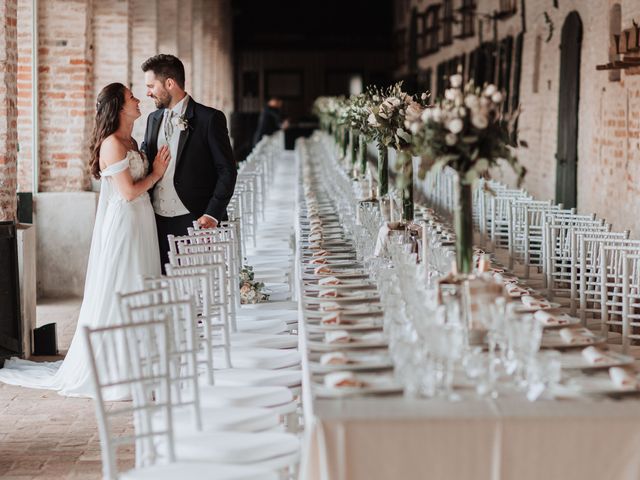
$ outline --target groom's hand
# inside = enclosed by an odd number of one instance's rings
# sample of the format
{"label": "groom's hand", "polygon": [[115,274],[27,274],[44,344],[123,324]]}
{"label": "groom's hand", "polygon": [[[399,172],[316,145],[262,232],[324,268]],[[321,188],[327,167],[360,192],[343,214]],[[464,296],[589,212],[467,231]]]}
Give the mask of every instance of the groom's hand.
{"label": "groom's hand", "polygon": [[204,215],[197,219],[197,221],[201,228],[205,228],[208,229],[212,228],[216,228],[218,224],[217,220],[207,215]]}

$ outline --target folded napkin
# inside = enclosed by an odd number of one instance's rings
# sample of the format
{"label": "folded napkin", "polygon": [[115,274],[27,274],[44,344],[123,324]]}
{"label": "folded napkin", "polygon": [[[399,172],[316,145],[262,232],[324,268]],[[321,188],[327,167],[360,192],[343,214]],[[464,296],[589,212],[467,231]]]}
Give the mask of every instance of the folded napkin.
{"label": "folded napkin", "polygon": [[330,267],[326,266],[319,266],[314,269],[314,274],[316,275],[320,275],[333,273],[333,271]]}
{"label": "folded napkin", "polygon": [[321,302],[319,306],[320,310],[327,312],[339,311],[345,309],[339,303],[333,302]]}
{"label": "folded napkin", "polygon": [[327,290],[323,290],[319,292],[318,296],[319,298],[338,297],[339,295],[338,291],[335,289],[329,289]]}
{"label": "folded napkin", "polygon": [[319,257],[312,259],[310,262],[310,264],[325,264],[327,263],[327,259],[323,257]]}
{"label": "folded napkin", "polygon": [[323,230],[323,227],[320,225],[315,225],[310,228],[310,233],[313,234],[322,234]]}
{"label": "folded napkin", "polygon": [[309,240],[309,242],[320,242],[322,239],[322,234],[320,233],[311,233],[308,238]]}
{"label": "folded napkin", "polygon": [[579,329],[563,328],[559,330],[559,334],[564,344],[571,345],[581,343],[593,343],[594,340],[589,331],[583,328]]}
{"label": "folded napkin", "polygon": [[526,306],[532,308],[549,308],[550,306],[549,302],[543,299],[538,299],[530,295],[523,295],[521,298],[522,303]]}
{"label": "folded napkin", "polygon": [[640,385],[636,376],[630,373],[623,368],[619,367],[611,367],[609,370],[609,375],[612,382],[616,388],[626,390],[636,390],[640,388]]}
{"label": "folded napkin", "polygon": [[324,286],[333,285],[337,285],[341,284],[341,280],[333,276],[329,276],[331,277],[326,277],[321,279],[318,281],[318,285]]}
{"label": "folded napkin", "polygon": [[528,291],[515,283],[505,283],[505,288],[508,294],[511,296],[517,297],[518,296],[522,296],[528,293]]}
{"label": "folded napkin", "polygon": [[343,323],[341,315],[338,311],[329,315],[326,315],[321,318],[321,324],[324,325],[338,325],[342,323]]}
{"label": "folded napkin", "polygon": [[329,388],[354,387],[360,387],[363,385],[362,382],[357,379],[354,373],[350,372],[332,372],[324,376],[324,385]]}
{"label": "folded napkin", "polygon": [[324,341],[328,344],[344,343],[348,343],[352,340],[348,332],[344,330],[332,330],[334,331],[325,332]]}
{"label": "folded napkin", "polygon": [[343,365],[348,363],[348,357],[344,353],[340,352],[332,352],[324,354],[320,357],[320,364],[325,365]]}
{"label": "folded napkin", "polygon": [[566,318],[555,316],[543,310],[539,310],[534,313],[533,317],[545,326],[550,326],[565,325],[569,324],[569,320]]}
{"label": "folded napkin", "polygon": [[582,350],[581,354],[584,359],[590,364],[594,365],[606,363],[612,359],[604,352],[597,348],[593,346],[589,346]]}
{"label": "folded napkin", "polygon": [[330,254],[331,253],[326,250],[322,249],[312,253],[313,258],[314,257],[320,257],[325,256]]}

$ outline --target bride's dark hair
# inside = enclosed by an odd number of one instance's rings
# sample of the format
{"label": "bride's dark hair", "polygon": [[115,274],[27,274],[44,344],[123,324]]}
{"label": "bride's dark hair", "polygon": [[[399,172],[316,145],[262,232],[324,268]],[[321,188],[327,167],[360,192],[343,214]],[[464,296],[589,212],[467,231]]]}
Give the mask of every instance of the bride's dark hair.
{"label": "bride's dark hair", "polygon": [[125,91],[126,87],[120,83],[111,83],[104,87],[99,94],[97,98],[95,122],[91,138],[90,149],[90,169],[91,173],[96,179],[100,179],[100,173],[99,154],[101,145],[105,138],[114,133],[119,127],[119,114],[123,107],[125,102]]}

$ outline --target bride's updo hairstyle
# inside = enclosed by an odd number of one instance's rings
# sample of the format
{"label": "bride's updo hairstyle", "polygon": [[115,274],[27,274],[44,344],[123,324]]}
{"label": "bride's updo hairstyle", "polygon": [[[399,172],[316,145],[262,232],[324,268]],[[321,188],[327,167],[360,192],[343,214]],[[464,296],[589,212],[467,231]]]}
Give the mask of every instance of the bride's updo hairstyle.
{"label": "bride's updo hairstyle", "polygon": [[119,114],[125,103],[125,91],[126,87],[120,83],[111,83],[103,88],[97,97],[95,123],[91,138],[90,149],[90,169],[91,173],[96,179],[100,179],[100,174],[99,153],[101,145],[105,138],[114,133],[119,127]]}

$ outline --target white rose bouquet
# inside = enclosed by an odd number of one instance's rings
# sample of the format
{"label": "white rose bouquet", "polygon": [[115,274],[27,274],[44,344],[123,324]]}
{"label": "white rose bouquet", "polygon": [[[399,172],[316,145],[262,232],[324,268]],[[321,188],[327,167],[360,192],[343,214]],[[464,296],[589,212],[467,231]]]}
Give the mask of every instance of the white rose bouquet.
{"label": "white rose bouquet", "polygon": [[472,186],[477,179],[488,176],[491,168],[497,166],[499,158],[505,160],[515,171],[521,181],[526,172],[523,166],[519,164],[512,148],[511,134],[508,120],[502,113],[503,94],[493,85],[487,85],[481,89],[470,82],[462,88],[462,76],[457,74],[450,77],[450,88],[445,91],[444,96],[434,107],[425,109],[422,113],[408,115],[405,121],[405,127],[412,132],[415,149],[421,153],[422,162],[419,174],[423,177],[430,168],[436,170],[448,166],[454,169],[458,174],[457,196],[454,211],[454,223],[456,234],[456,259],[458,271],[464,274],[472,273],[473,264]]}
{"label": "white rose bouquet", "polygon": [[240,272],[239,279],[240,294],[241,304],[254,304],[268,301],[269,295],[263,292],[264,287],[264,283],[254,281],[254,272],[252,266],[244,265]]}
{"label": "white rose bouquet", "polygon": [[479,178],[488,175],[489,169],[497,165],[498,159],[504,159],[514,170],[521,181],[526,171],[518,162],[512,149],[511,133],[509,127],[509,120],[502,113],[503,94],[493,85],[488,85],[483,88],[476,87],[471,81],[462,88],[462,76],[457,74],[450,77],[451,88],[446,90],[444,96],[431,108],[427,108],[420,112],[416,110],[406,115],[405,126],[413,135],[415,150],[423,159],[419,173],[422,178],[431,167],[440,168],[448,165],[459,173],[461,182],[471,184]]}
{"label": "white rose bouquet", "polygon": [[397,184],[403,193],[403,214],[404,220],[411,220],[413,216],[413,173],[411,153],[414,149],[414,142],[412,133],[406,124],[407,115],[412,116],[420,115],[426,107],[429,96],[426,92],[417,97],[410,95],[402,90],[402,81],[385,90],[381,90],[374,87],[369,91],[372,101],[368,122],[373,129],[373,136],[378,144],[380,158],[378,166],[379,173],[379,194],[383,197],[388,191],[388,147],[394,148],[399,153],[398,164],[399,168],[396,173]]}

